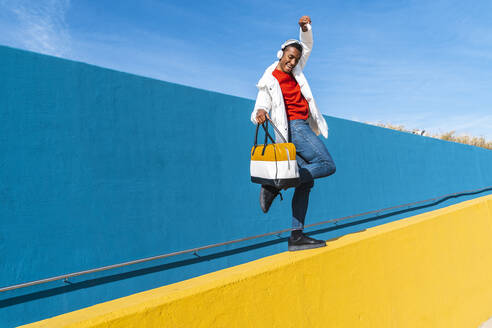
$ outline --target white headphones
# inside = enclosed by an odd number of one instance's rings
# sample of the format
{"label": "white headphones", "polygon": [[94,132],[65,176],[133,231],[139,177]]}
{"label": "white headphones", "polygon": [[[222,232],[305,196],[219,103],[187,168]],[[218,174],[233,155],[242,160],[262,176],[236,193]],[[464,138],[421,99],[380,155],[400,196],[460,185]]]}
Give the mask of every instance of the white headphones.
{"label": "white headphones", "polygon": [[282,49],[277,52],[277,58],[280,59],[282,58],[283,54],[283,50],[289,45],[297,43],[298,44],[302,46],[304,50],[304,45],[299,41],[294,39],[290,39],[288,40],[282,44],[281,48]]}

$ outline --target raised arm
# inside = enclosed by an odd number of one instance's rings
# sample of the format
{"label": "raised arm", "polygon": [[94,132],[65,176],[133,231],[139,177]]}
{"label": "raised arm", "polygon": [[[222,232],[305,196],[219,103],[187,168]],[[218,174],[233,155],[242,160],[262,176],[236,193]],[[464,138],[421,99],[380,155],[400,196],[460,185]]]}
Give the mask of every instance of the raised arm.
{"label": "raised arm", "polygon": [[313,45],[313,37],[312,33],[311,20],[309,16],[302,16],[299,21],[300,31],[300,40],[304,45],[303,53],[301,58],[299,61],[300,68],[303,69],[310,55]]}

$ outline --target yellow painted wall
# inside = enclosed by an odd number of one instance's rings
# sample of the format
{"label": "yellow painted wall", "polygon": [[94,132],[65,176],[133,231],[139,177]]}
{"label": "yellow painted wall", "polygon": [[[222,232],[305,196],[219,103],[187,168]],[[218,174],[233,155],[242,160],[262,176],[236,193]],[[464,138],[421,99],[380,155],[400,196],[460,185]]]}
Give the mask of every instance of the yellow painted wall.
{"label": "yellow painted wall", "polygon": [[433,327],[477,327],[492,316],[492,195],[387,224],[329,242],[327,247],[313,250],[279,254],[174,284],[98,305],[25,326],[24,327],[267,327],[398,327]]}

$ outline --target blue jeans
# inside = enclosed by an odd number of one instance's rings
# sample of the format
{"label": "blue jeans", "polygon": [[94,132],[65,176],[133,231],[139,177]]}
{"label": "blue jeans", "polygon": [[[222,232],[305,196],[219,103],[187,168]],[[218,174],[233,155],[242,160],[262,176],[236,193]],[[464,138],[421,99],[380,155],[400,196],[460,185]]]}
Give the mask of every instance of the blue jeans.
{"label": "blue jeans", "polygon": [[309,196],[311,189],[314,185],[314,179],[325,177],[335,173],[336,169],[335,165],[331,156],[324,144],[314,133],[306,120],[293,120],[289,122],[289,141],[295,144],[297,155],[296,157],[299,168],[300,178],[300,185],[296,187],[292,201],[292,228],[298,230],[303,230],[305,218],[308,206]]}

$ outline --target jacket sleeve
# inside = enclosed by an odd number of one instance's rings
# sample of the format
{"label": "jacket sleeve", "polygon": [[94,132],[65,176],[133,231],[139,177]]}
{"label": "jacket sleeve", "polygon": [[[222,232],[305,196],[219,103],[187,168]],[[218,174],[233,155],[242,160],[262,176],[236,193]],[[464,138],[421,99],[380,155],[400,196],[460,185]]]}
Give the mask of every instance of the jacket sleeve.
{"label": "jacket sleeve", "polygon": [[270,114],[272,101],[271,96],[268,91],[266,87],[263,87],[259,88],[254,109],[251,115],[251,119],[252,123],[256,125],[257,124],[256,117],[257,112],[259,109],[263,109],[268,113]]}
{"label": "jacket sleeve", "polygon": [[298,65],[299,65],[301,69],[303,69],[309,57],[312,50],[313,45],[313,41],[312,28],[310,24],[306,24],[308,30],[304,33],[301,28],[300,31],[300,40],[303,44],[304,45],[302,57],[301,58]]}

